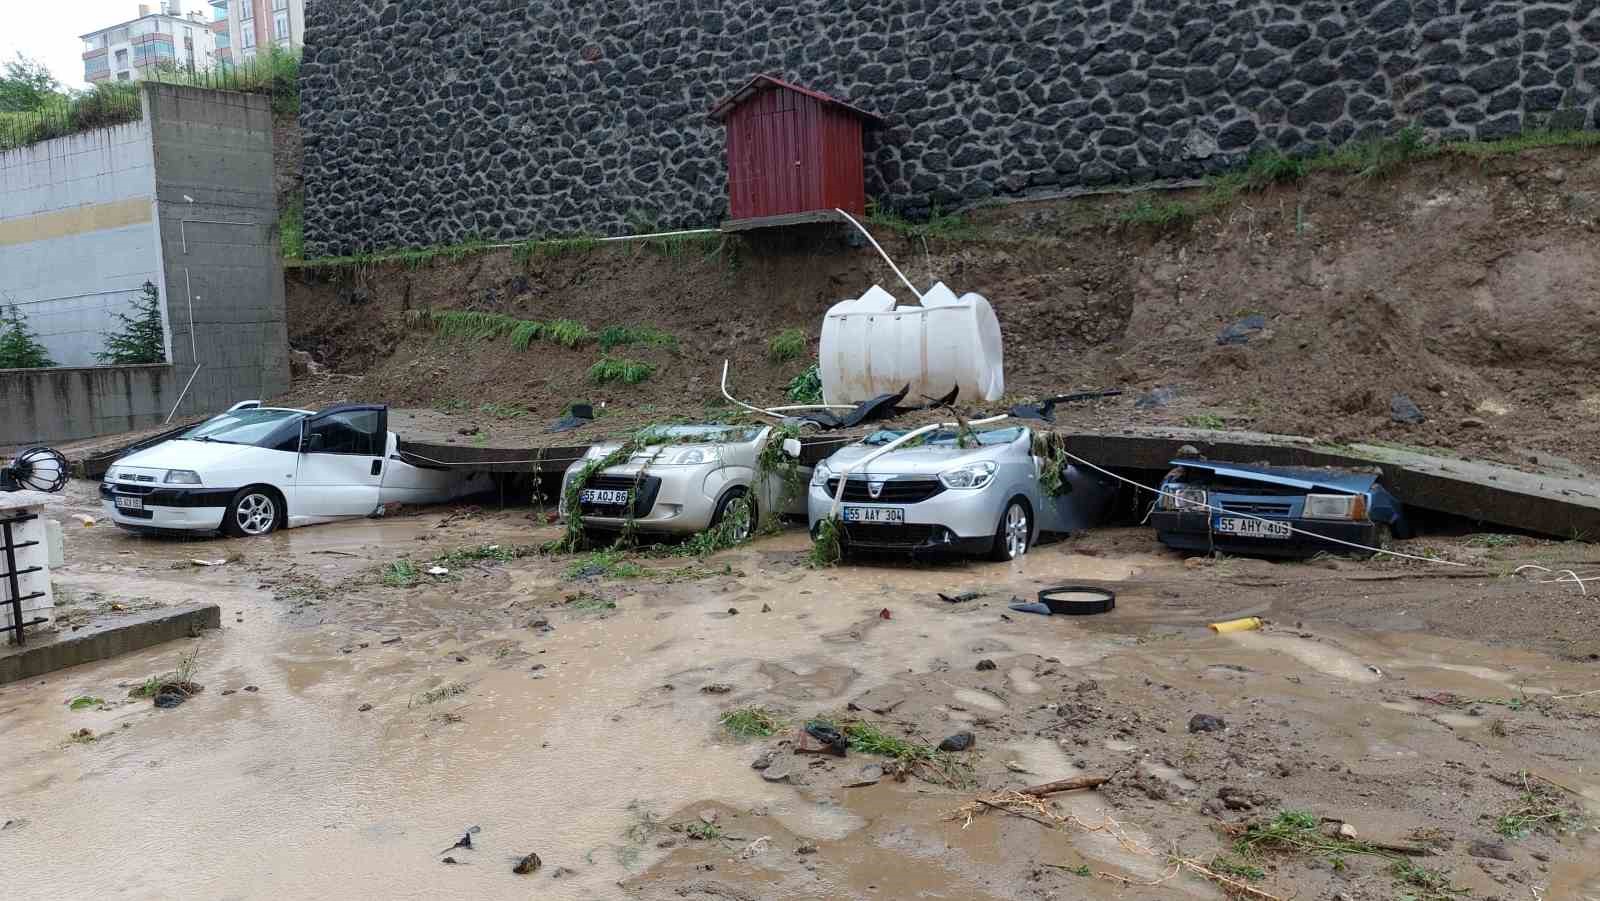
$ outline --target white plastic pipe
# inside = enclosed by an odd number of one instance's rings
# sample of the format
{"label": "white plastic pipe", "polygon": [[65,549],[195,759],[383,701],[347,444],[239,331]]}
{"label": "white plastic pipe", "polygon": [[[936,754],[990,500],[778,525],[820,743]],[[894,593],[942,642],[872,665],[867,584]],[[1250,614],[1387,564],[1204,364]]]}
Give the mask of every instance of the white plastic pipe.
{"label": "white plastic pipe", "polygon": [[856,405],[795,405],[763,409],[740,401],[732,396],[727,387],[727,380],[730,362],[725,358],[721,379],[721,392],[728,401],[751,412],[779,419],[784,419],[783,411],[821,410],[828,409],[854,409]]}
{"label": "white plastic pipe", "polygon": [[[960,428],[959,423],[933,423],[911,431],[846,467],[838,473],[838,484],[830,511],[830,519],[838,517],[848,476],[875,460],[911,440],[929,432],[943,428],[953,427]],[[981,419],[968,421],[968,426],[986,425],[1004,420],[1010,417],[1006,414]]]}
{"label": "white plastic pipe", "polygon": [[835,208],[835,212],[842,216],[851,224],[863,234],[894,272],[920,302],[924,294],[914,286],[882,248],[869,231],[862,226],[853,216],[839,208]]}

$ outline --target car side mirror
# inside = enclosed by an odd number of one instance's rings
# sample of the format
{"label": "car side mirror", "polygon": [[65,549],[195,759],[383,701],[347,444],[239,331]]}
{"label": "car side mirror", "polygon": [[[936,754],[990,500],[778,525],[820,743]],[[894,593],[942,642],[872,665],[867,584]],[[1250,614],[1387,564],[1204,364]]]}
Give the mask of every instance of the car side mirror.
{"label": "car side mirror", "polygon": [[782,443],[781,449],[784,454],[795,459],[799,459],[801,455],[802,445],[798,438],[785,438]]}
{"label": "car side mirror", "polygon": [[312,433],[303,437],[302,444],[302,452],[310,453],[322,451],[324,443],[324,436],[319,433]]}

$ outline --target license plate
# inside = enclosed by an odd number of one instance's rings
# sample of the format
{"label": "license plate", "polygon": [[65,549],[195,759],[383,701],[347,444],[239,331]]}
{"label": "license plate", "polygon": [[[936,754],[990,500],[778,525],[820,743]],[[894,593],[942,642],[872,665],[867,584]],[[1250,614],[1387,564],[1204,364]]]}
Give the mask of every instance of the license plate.
{"label": "license plate", "polygon": [[845,523],[854,523],[904,524],[904,510],[900,508],[868,507],[858,507],[846,506],[843,510]]}
{"label": "license plate", "polygon": [[629,492],[625,490],[591,489],[583,489],[580,494],[581,502],[589,504],[607,506],[621,506],[627,504]]}
{"label": "license plate", "polygon": [[1214,530],[1219,533],[1241,537],[1273,539],[1288,539],[1292,536],[1291,528],[1287,523],[1267,521],[1239,517],[1219,516],[1214,521]]}
{"label": "license plate", "polygon": [[121,509],[138,510],[144,510],[143,500],[137,497],[117,496],[114,499],[114,506]]}

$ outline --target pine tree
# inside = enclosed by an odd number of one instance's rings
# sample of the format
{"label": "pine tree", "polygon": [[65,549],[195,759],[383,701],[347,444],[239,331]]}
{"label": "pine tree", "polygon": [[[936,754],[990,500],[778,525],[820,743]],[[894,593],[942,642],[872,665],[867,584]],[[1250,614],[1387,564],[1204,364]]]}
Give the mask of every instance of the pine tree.
{"label": "pine tree", "polygon": [[13,303],[6,316],[0,318],[0,325],[4,330],[0,332],[0,369],[24,369],[53,367],[57,364],[49,357],[46,349],[31,332],[17,307]]}
{"label": "pine tree", "polygon": [[116,314],[124,329],[120,333],[102,335],[106,340],[106,350],[95,355],[99,362],[113,364],[144,364],[165,362],[164,349],[164,329],[159,304],[158,289],[147,280],[142,287],[143,296],[135,305],[135,317],[122,313]]}

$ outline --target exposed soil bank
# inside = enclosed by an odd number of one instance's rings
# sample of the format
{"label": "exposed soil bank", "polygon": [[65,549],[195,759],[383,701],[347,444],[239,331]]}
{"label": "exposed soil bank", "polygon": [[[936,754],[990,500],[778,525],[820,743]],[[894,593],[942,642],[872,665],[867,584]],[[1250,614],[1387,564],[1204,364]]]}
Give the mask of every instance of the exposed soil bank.
{"label": "exposed soil bank", "polygon": [[[1229,426],[1346,440],[1386,440],[1526,465],[1569,458],[1591,468],[1600,463],[1600,361],[1591,343],[1600,327],[1600,158],[1576,149],[1548,149],[1478,162],[1457,156],[1428,160],[1386,181],[1328,174],[1241,198],[1220,213],[1178,230],[1106,226],[1110,213],[1131,203],[1124,197],[1034,203],[979,210],[962,236],[904,239],[876,230],[915,282],[942,281],[989,296],[1003,321],[1009,393],[1021,397],[1100,387],[1128,388],[1127,396],[1066,414],[1069,423],[1219,421]],[[807,361],[772,364],[765,343],[783,327],[801,327],[815,340],[825,308],[876,283],[892,289],[899,283],[869,248],[852,248],[826,229],[663,249],[616,246],[519,262],[506,250],[421,266],[289,272],[290,342],[348,377],[300,381],[293,398],[385,400],[397,406],[442,405],[474,414],[483,402],[527,408],[544,420],[573,400],[607,401],[666,414],[698,415],[718,399],[721,360],[731,357],[737,394],[772,401]],[[573,350],[542,342],[521,353],[504,340],[443,339],[418,331],[402,314],[420,308],[492,311],[541,320],[572,318],[596,330],[607,325],[653,325],[678,337],[679,350],[623,348],[612,353],[657,364],[653,378],[637,386],[594,386],[586,374],[600,354],[593,344]],[[1241,344],[1219,345],[1218,331],[1250,314],[1262,314],[1267,328]],[[1419,426],[1392,422],[1389,403],[1396,392],[1409,395],[1429,418]],[[1157,385],[1177,386],[1179,398],[1166,409],[1135,410],[1134,397]]]}

